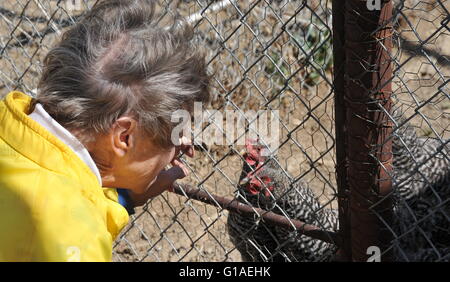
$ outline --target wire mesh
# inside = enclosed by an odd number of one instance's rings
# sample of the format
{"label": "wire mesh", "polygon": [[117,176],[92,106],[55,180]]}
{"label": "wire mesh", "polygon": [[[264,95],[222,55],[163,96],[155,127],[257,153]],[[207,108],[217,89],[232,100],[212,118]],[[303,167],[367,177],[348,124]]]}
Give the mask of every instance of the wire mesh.
{"label": "wire mesh", "polygon": [[450,113],[448,84],[449,80],[449,52],[448,48],[449,32],[449,1],[395,1],[393,24],[394,24],[392,62],[394,73],[392,79],[392,95],[395,103],[392,116],[394,130],[393,141],[393,170],[392,175],[394,191],[394,221],[390,227],[394,239],[392,246],[396,260],[417,261],[448,261],[450,257],[449,246],[450,239],[449,212],[450,163],[449,146]]}
{"label": "wire mesh", "polygon": [[[265,110],[274,113],[281,132],[279,145],[264,166],[270,167],[277,184],[265,199],[250,196],[240,184],[243,170],[247,170],[244,157],[245,147],[235,142],[226,146],[197,143],[195,159],[184,159],[192,174],[179,182],[197,188],[207,195],[223,197],[255,208],[253,216],[230,211],[213,200],[209,204],[182,195],[166,192],[138,208],[114,244],[113,260],[118,261],[321,261],[334,259],[338,248],[333,244],[301,234],[303,230],[294,231],[268,223],[258,208],[283,216],[294,226],[294,219],[328,231],[339,231],[336,173],[336,144],[333,70],[341,66],[333,66],[332,17],[332,2],[325,0],[298,1],[276,0],[237,1],[233,0],[212,1],[200,0],[167,1],[159,0],[157,5],[161,23],[179,14],[194,26],[196,42],[205,48],[209,71],[213,74],[212,101],[208,108],[218,111],[233,110],[238,112]],[[394,1],[393,30],[391,60],[393,75],[390,80],[395,111],[389,112],[394,130],[393,161],[394,221],[387,226],[394,238],[390,246],[399,260],[449,260],[449,193],[450,181],[449,136],[450,101],[449,86],[450,47],[448,1],[431,0],[425,1]],[[0,96],[16,88],[34,96],[45,54],[54,46],[62,32],[76,22],[96,0],[5,0],[0,5]]]}

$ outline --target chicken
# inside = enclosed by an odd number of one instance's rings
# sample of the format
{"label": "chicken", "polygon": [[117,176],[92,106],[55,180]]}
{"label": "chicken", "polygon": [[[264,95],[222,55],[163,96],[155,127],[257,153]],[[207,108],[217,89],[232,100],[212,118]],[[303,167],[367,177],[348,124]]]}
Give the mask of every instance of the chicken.
{"label": "chicken", "polygon": [[[252,218],[243,216],[237,213],[230,213],[228,217],[227,226],[231,240],[241,254],[243,260],[256,262],[263,261],[283,261],[282,254],[275,251],[277,247],[277,240],[275,228],[273,226],[262,223],[260,218],[256,215]],[[251,190],[252,186],[247,183],[248,177],[252,173],[263,160],[259,148],[247,143],[246,145],[247,151],[244,155],[244,162],[240,180],[244,184],[238,186],[238,194],[236,197],[240,202],[265,209],[265,206],[260,204],[257,191]]]}
{"label": "chicken", "polygon": [[[280,167],[275,157],[263,157],[261,153],[261,146],[254,146],[248,140],[246,146],[247,151],[244,155],[244,163],[239,185],[237,199],[244,203],[280,214],[312,224],[316,225],[328,230],[337,230],[337,211],[329,209],[323,209],[312,191],[302,182],[296,183],[291,188],[290,180]],[[261,219],[256,216],[252,218],[245,217],[235,213],[230,213],[227,223],[230,236],[237,249],[241,252],[244,261],[315,261],[328,260],[337,249],[333,245],[305,236],[295,236],[295,232],[290,232],[284,229],[265,224]]]}
{"label": "chicken", "polygon": [[[443,256],[449,248],[449,232],[448,207],[444,208],[448,197],[447,190],[449,165],[441,167],[439,173],[427,169],[445,164],[445,157],[427,160],[433,151],[433,143],[429,145],[415,135],[415,131],[407,127],[395,133],[393,147],[395,168],[393,173],[395,197],[393,230],[396,238],[393,242],[395,260],[405,261],[422,261],[447,259]],[[332,231],[338,230],[338,210],[322,207],[312,190],[302,181],[293,183],[278,163],[276,156],[263,157],[260,150],[264,147],[247,142],[237,199],[242,202],[320,227],[325,230]],[[227,224],[230,236],[237,249],[241,252],[243,259],[247,261],[326,261],[331,259],[337,251],[337,246],[281,228],[268,225],[259,217],[248,218],[235,213],[230,213]],[[420,185],[413,181],[409,181],[410,177],[419,177],[409,170],[416,168],[402,150],[406,146],[402,143],[408,144],[409,150],[421,160],[436,161],[436,164],[424,165],[423,173],[430,177],[429,181]],[[440,194],[430,196],[431,191],[439,191]],[[435,152],[441,147],[434,147]],[[409,177],[404,175],[409,173]]]}

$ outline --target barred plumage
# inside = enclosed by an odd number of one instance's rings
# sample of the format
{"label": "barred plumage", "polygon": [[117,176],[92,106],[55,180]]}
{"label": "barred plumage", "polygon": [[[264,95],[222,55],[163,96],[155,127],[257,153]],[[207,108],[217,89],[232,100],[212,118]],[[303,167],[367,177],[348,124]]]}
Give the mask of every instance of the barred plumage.
{"label": "barred plumage", "polygon": [[[427,261],[430,257],[435,256],[437,260],[450,260],[439,256],[447,255],[450,244],[450,147],[449,140],[443,140],[427,137],[418,137],[412,125],[406,123],[398,129],[394,131],[393,148],[394,157],[393,162],[393,179],[394,185],[395,237],[400,236],[394,240],[394,251],[398,260],[413,261]],[[430,250],[429,253],[423,250]],[[404,119],[400,118],[403,123]]]}
{"label": "barred plumage", "polygon": [[450,144],[444,140],[443,142],[437,139],[428,137],[418,137],[412,126],[407,124],[394,132],[393,147],[393,152],[394,156],[393,160],[394,172],[393,176],[396,192],[400,198],[410,201],[422,196],[428,191],[433,190],[441,195],[450,195]]}

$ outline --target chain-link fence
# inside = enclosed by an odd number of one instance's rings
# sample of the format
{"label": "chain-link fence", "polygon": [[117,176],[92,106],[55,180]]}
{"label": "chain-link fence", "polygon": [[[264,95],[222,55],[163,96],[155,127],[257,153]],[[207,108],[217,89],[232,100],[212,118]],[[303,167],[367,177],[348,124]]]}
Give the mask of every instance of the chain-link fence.
{"label": "chain-link fence", "polygon": [[[450,244],[449,206],[450,166],[449,148],[450,128],[449,60],[450,56],[449,1],[429,0],[393,1],[392,11],[384,1],[350,1],[226,0],[216,1],[196,0],[160,1],[157,6],[162,23],[178,13],[194,26],[196,42],[205,48],[209,70],[213,77],[211,109],[221,112],[229,110],[241,113],[262,110],[272,113],[272,121],[279,124],[280,133],[279,144],[268,158],[260,156],[261,143],[244,145],[235,139],[225,146],[204,142],[196,145],[196,158],[185,160],[192,174],[180,182],[174,193],[166,192],[139,208],[114,244],[114,261],[308,261],[339,259],[361,260],[363,247],[364,255],[377,254],[377,249],[396,260],[448,260]],[[7,0],[0,3],[0,96],[16,88],[34,96],[44,56],[55,43],[61,33],[97,1],[93,0]],[[211,121],[203,124],[203,131],[219,126]],[[248,118],[246,127],[256,121]]]}

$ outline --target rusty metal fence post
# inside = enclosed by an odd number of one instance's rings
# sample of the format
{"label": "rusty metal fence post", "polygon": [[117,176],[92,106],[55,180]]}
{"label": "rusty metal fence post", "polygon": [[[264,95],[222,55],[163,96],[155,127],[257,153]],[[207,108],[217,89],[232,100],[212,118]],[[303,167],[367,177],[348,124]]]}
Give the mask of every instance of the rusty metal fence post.
{"label": "rusty metal fence post", "polygon": [[[347,0],[342,7],[342,1],[334,1],[335,15],[339,17],[334,19],[336,68],[335,77],[337,149],[345,145],[346,163],[338,162],[338,181],[340,198],[340,222],[346,221],[341,227],[341,232],[348,232],[350,222],[351,256],[352,261],[367,261],[369,247],[379,248],[382,261],[391,260],[391,253],[386,251],[391,240],[391,233],[384,227],[392,221],[392,201],[390,195],[392,188],[392,181],[390,177],[392,169],[392,143],[389,139],[392,129],[385,111],[389,112],[391,108],[390,96],[392,92],[390,82],[392,78],[391,59],[390,59],[392,27],[390,22],[392,15],[392,1],[381,2],[380,9],[369,9],[367,0]],[[350,192],[350,218],[348,218],[346,197],[345,193],[347,184]],[[343,63],[343,71],[338,67]],[[347,166],[346,170],[342,168],[343,164]],[[344,27],[338,26],[344,22]]]}
{"label": "rusty metal fence post", "polygon": [[344,18],[344,7],[341,0],[333,0],[332,4],[333,22],[333,50],[334,68],[333,72],[334,78],[334,92],[336,143],[336,168],[338,196],[339,218],[340,233],[343,239],[341,248],[337,259],[347,261],[351,260],[351,240],[350,225],[349,202],[349,193],[347,183],[347,169],[345,157],[346,155],[345,132],[345,105],[344,96],[345,54],[344,43],[345,39]]}

